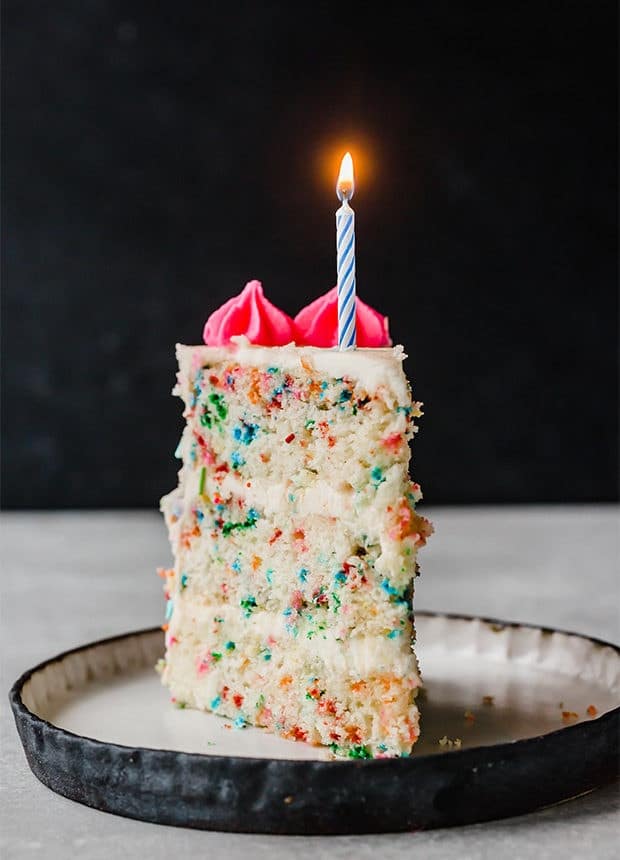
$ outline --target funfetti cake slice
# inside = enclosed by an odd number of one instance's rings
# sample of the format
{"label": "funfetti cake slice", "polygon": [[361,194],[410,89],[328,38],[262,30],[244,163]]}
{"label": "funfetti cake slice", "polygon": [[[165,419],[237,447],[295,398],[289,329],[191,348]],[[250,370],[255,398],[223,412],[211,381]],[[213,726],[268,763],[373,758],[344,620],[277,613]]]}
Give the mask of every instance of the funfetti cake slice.
{"label": "funfetti cake slice", "polygon": [[288,738],[331,746],[336,755],[363,757],[408,755],[419,734],[415,696],[420,681],[413,649],[412,596],[417,552],[430,532],[430,524],[414,511],[421,489],[408,478],[409,446],[421,405],[413,402],[402,366],[403,348],[362,348],[352,351],[293,346],[263,347],[238,336],[227,346],[178,346],[178,395],[184,400],[186,425],[178,450],[183,462],[177,489],[161,500],[176,561],[166,573],[167,613],[166,654],[161,676],[177,705],[208,710],[231,719],[236,727],[257,725]]}

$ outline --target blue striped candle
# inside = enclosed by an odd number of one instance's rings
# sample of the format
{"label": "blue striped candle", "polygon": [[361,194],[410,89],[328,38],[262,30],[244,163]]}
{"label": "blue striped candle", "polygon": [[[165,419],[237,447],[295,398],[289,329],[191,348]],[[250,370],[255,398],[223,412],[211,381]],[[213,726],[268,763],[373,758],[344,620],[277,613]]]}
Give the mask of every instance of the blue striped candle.
{"label": "blue striped candle", "polygon": [[337,186],[337,195],[342,204],[336,213],[337,282],[338,306],[338,341],[339,349],[350,349],[356,347],[356,293],[354,212],[348,203],[354,192],[354,182],[353,165],[351,155],[347,152],[342,160]]}

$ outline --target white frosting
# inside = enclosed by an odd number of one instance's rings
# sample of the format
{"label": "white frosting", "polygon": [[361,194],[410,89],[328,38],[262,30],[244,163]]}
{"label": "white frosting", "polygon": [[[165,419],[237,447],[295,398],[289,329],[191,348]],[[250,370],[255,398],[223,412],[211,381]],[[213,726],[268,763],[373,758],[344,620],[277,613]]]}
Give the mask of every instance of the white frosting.
{"label": "white frosting", "polygon": [[[325,481],[316,478],[313,484],[296,490],[294,511],[298,517],[315,514],[337,518],[341,521],[349,521],[355,516],[354,507],[354,493],[336,489]],[[268,516],[272,516],[277,520],[291,515],[292,507],[289,498],[291,491],[290,483],[272,483],[268,487],[254,482],[250,488],[234,474],[227,474],[220,488],[224,495],[230,494],[243,499],[248,507],[258,507]]]}

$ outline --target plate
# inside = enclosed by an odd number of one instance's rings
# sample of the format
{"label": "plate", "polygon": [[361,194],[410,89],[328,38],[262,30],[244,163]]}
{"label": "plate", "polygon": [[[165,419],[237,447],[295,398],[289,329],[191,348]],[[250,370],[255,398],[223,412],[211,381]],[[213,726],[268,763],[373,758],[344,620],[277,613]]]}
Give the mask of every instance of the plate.
{"label": "plate", "polygon": [[163,824],[240,832],[303,834],[338,834],[403,831],[472,823],[524,813],[580,795],[617,778],[620,728],[620,649],[610,644],[573,633],[469,617],[416,613],[418,652],[425,685],[422,697],[422,736],[410,758],[361,761],[333,759],[329,750],[279,738],[257,728],[235,729],[226,718],[173,707],[152,668],[163,652],[163,635],[157,627],[108,639],[61,654],[25,673],[13,686],[9,698],[31,771],[47,786],[66,797],[107,812]]}

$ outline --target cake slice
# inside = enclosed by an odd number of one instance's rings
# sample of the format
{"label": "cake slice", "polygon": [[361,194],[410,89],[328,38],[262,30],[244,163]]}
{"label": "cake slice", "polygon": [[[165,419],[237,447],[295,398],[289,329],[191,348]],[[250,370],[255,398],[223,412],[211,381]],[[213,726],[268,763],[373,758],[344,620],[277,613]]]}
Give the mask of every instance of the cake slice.
{"label": "cake slice", "polygon": [[211,711],[231,719],[236,727],[255,724],[288,738],[331,746],[335,754],[357,758],[408,755],[419,734],[415,695],[420,682],[413,646],[412,594],[417,552],[431,531],[430,524],[414,511],[421,489],[408,478],[409,446],[421,404],[413,402],[402,366],[402,347],[345,351],[307,347],[259,347],[239,336],[230,347],[178,346],[178,394],[184,401],[186,425],[176,454],[183,460],[178,487],[161,501],[174,553],[174,568],[165,571],[167,596],[166,653],[161,676],[178,705]]}

